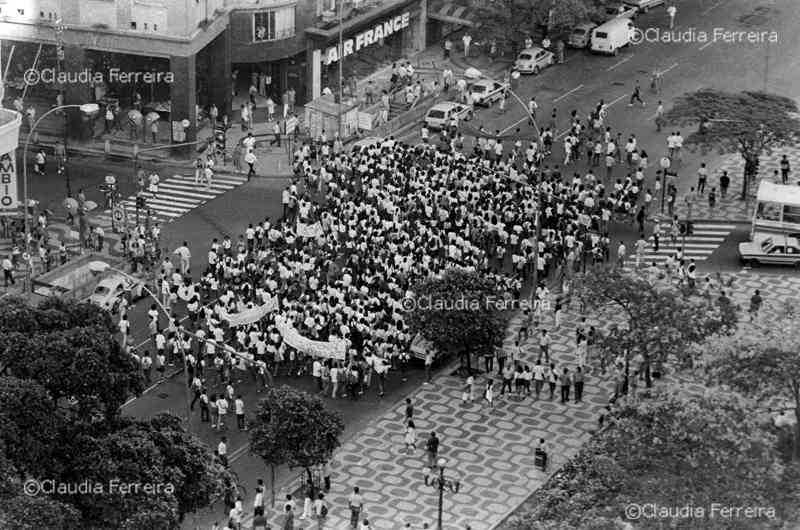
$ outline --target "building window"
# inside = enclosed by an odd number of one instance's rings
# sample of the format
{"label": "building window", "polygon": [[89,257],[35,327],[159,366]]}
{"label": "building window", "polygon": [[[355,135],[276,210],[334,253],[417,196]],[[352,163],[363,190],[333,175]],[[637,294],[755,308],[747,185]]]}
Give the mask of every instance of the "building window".
{"label": "building window", "polygon": [[272,41],[295,37],[295,6],[288,6],[282,8],[266,11],[254,13],[253,18],[253,38],[254,42]]}
{"label": "building window", "polygon": [[144,29],[145,31],[148,30],[148,23],[144,23]]}
{"label": "building window", "polygon": [[158,31],[158,29],[157,24],[154,24],[153,27],[153,31]]}
{"label": "building window", "polygon": [[45,18],[45,13],[44,11],[40,11],[40,18]]}
{"label": "building window", "polygon": [[137,29],[137,23],[135,21],[131,21],[130,24],[130,29],[135,30]]}
{"label": "building window", "polygon": [[25,14],[25,10],[23,9],[17,9],[18,13],[20,16],[24,16]]}

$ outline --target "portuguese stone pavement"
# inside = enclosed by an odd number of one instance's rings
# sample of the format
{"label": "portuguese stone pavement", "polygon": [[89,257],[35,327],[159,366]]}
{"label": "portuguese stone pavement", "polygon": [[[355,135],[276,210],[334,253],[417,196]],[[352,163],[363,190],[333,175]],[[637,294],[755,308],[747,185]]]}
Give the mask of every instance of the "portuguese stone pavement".
{"label": "portuguese stone pavement", "polygon": [[[440,456],[447,460],[446,477],[461,480],[459,493],[445,492],[443,513],[444,529],[463,530],[469,525],[474,530],[495,529],[590,437],[597,424],[597,420],[611,393],[611,383],[597,373],[587,377],[583,404],[561,404],[557,397],[551,401],[546,388],[541,399],[497,396],[494,409],[477,400],[485,387],[485,375],[476,379],[476,403],[461,405],[463,379],[444,374],[410,396],[415,406],[418,448],[415,454],[407,454],[404,449],[403,402],[344,444],[336,454],[333,465],[332,488],[326,498],[331,509],[323,528],[348,529],[349,514],[346,499],[356,485],[364,495],[366,516],[374,529],[401,529],[408,522],[412,528],[435,527],[437,511],[437,491],[424,485],[424,443],[431,431],[436,431],[441,440]],[[755,289],[760,289],[765,299],[764,312],[774,311],[786,300],[800,299],[800,275],[756,275],[749,271],[722,278],[733,283],[726,290],[736,304],[745,310]],[[542,326],[552,330],[551,352],[557,367],[575,367],[574,332],[579,316],[575,311],[568,311],[559,330],[552,329],[552,317],[542,319]],[[533,446],[540,437],[548,442],[551,461],[546,474],[534,467]],[[533,338],[523,344],[524,364],[532,364],[539,355]],[[516,316],[510,324],[505,345],[511,348],[522,321]],[[299,521],[295,518],[295,528],[318,528],[316,521]],[[270,520],[272,527],[280,527],[279,510],[272,510]],[[587,317],[587,323],[605,329],[609,323]]]}
{"label": "portuguese stone pavement", "polygon": [[[744,162],[739,154],[731,154],[724,157],[715,171],[709,175],[704,196],[695,202],[692,207],[691,218],[705,220],[723,220],[729,222],[735,222],[739,221],[750,222],[752,215],[753,199],[757,189],[757,184],[753,183],[750,189],[751,196],[746,208],[745,201],[740,200],[741,191],[743,183],[743,174]],[[766,179],[780,184],[780,162],[782,155],[786,154],[789,161],[791,170],[789,180],[790,184],[800,184],[800,148],[792,147],[788,148],[777,149],[770,155],[762,156],[759,165],[758,180]],[[726,170],[731,180],[726,199],[720,196],[719,176]],[[683,198],[679,195],[677,199],[675,212],[682,219],[687,217],[688,208]],[[715,206],[711,207],[708,202],[709,189],[716,188],[717,198]],[[773,176],[777,169],[778,177]],[[695,179],[692,185],[697,184]]]}

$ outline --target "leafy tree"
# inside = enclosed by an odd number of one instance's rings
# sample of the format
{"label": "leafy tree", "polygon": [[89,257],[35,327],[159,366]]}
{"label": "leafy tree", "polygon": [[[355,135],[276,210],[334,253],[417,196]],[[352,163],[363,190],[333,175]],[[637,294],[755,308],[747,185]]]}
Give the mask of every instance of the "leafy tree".
{"label": "leafy tree", "polygon": [[[159,528],[176,528],[186,513],[210,504],[220,495],[222,484],[227,476],[226,470],[212,460],[208,449],[200,441],[185,432],[178,417],[167,415],[160,415],[149,421],[121,420],[116,429],[109,433],[83,433],[76,436],[75,445],[84,448],[70,462],[62,477],[64,482],[79,482],[84,480],[109,486],[102,494],[72,495],[67,499],[79,509],[86,521],[99,528],[135,527],[134,522],[153,521],[140,527]],[[121,494],[127,484],[141,485],[140,489]],[[109,490],[119,484],[113,492]]]}
{"label": "leafy tree", "polygon": [[79,513],[74,507],[67,503],[57,501],[48,497],[31,497],[23,494],[4,499],[0,498],[0,528],[11,530],[41,530],[48,529],[71,530],[82,530],[86,528],[83,524]]}
{"label": "leafy tree", "polygon": [[800,315],[794,307],[788,304],[777,316],[763,317],[754,323],[743,328],[741,333],[731,336],[714,337],[703,346],[705,365],[712,382],[729,386],[754,398],[771,409],[780,409],[793,411],[796,422],[794,427],[792,456],[796,460],[800,460],[800,355],[800,339],[797,332],[800,327]]}
{"label": "leafy tree", "polygon": [[699,128],[685,138],[686,145],[699,147],[703,150],[716,149],[721,153],[739,153],[745,162],[744,180],[741,198],[745,200],[751,177],[755,177],[760,157],[764,154],[771,154],[774,149],[788,145],[794,145],[800,135],[800,119],[797,114],[798,107],[795,101],[787,97],[761,92],[748,91],[733,93],[710,89],[687,93],[677,99],[674,106],[664,116],[664,122],[683,126],[696,124]]}
{"label": "leafy tree", "polygon": [[46,476],[53,473],[53,458],[54,446],[60,434],[64,419],[60,414],[54,412],[54,405],[50,396],[43,387],[36,382],[9,377],[0,377],[0,438],[3,442],[4,453],[10,461],[14,462],[17,469],[26,474],[37,476]]}
{"label": "leafy tree", "polygon": [[709,507],[714,503],[736,506],[775,506],[778,521],[789,513],[796,488],[792,486],[775,450],[775,439],[759,420],[756,405],[740,395],[715,389],[699,394],[695,380],[689,384],[668,384],[656,391],[652,399],[623,403],[612,413],[608,426],[601,431],[536,493],[531,511],[518,517],[510,527],[515,530],[554,528],[624,528],[628,520],[624,508],[630,503],[656,503],[661,506],[675,507],[688,505],[706,508],[705,519],[642,519],[635,522],[637,528],[661,528],[666,525],[677,528],[706,528],[713,529],[752,528],[752,520],[711,519]]}
{"label": "leafy tree", "polygon": [[442,354],[458,355],[470,373],[472,353],[492,350],[496,344],[501,343],[505,332],[506,316],[506,299],[494,280],[478,273],[455,269],[450,269],[440,276],[426,279],[414,286],[415,302],[408,316],[409,325],[413,333],[419,333],[433,344]]}
{"label": "leafy tree", "polygon": [[270,387],[258,404],[255,421],[250,431],[250,446],[253,453],[261,457],[266,464],[272,466],[287,464],[290,468],[299,467],[305,469],[309,484],[313,484],[311,468],[327,462],[340,444],[340,437],[344,430],[344,422],[337,412],[327,409],[320,398],[284,385],[279,387]]}
{"label": "leafy tree", "polygon": [[557,34],[587,20],[596,19],[599,15],[598,6],[601,2],[597,0],[560,0],[556,2],[549,0],[495,0],[491,2],[485,2],[477,8],[476,19],[481,21],[480,27],[476,29],[477,35],[481,40],[495,39],[510,45],[515,52],[523,47],[524,40],[530,36],[544,36],[544,33]]}
{"label": "leafy tree", "polygon": [[641,278],[616,271],[608,271],[603,274],[586,274],[578,278],[578,295],[587,307],[603,311],[619,323],[609,334],[598,337],[597,345],[602,355],[609,359],[621,353],[628,362],[639,353],[644,360],[643,368],[647,386],[652,386],[651,371],[653,363],[663,364],[673,357],[682,366],[691,366],[694,361],[694,350],[689,346],[701,343],[710,335],[716,333],[727,333],[734,329],[737,321],[736,309],[729,304],[714,304],[710,306],[706,300],[696,297],[688,297],[671,287],[658,288]]}
{"label": "leafy tree", "polygon": [[110,418],[117,416],[121,405],[130,395],[140,393],[144,387],[143,377],[135,360],[123,350],[112,334],[113,327],[107,314],[86,304],[53,300],[46,301],[37,308],[29,307],[19,300],[13,300],[0,309],[0,375],[9,375],[37,381],[47,390],[56,405],[73,407],[79,417],[87,418],[99,413]]}

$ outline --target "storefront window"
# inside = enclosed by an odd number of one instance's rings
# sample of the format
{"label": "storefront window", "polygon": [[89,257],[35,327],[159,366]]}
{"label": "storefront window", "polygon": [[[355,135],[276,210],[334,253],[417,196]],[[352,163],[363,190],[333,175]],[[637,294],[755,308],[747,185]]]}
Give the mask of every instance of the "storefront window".
{"label": "storefront window", "polygon": [[253,18],[253,37],[254,42],[259,42],[279,40],[294,37],[295,35],[295,6],[288,6],[282,8],[266,11],[254,13]]}

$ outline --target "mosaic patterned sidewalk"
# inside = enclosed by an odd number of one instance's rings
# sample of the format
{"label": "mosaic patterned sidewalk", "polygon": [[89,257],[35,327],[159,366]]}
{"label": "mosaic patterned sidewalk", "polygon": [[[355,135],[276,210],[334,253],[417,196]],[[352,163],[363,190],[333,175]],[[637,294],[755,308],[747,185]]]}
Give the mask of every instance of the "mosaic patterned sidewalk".
{"label": "mosaic patterned sidewalk", "polygon": [[[800,180],[800,148],[787,148],[775,150],[772,155],[763,156],[760,161],[757,181],[751,184],[751,197],[746,206],[745,201],[739,200],[743,183],[743,173],[744,163],[742,158],[737,154],[726,155],[720,164],[709,176],[704,196],[697,200],[693,206],[691,215],[692,219],[739,221],[749,222],[752,217],[754,201],[754,196],[758,187],[757,182],[764,178],[780,184],[780,162],[782,155],[786,154],[789,161],[791,170],[789,178],[789,184],[797,184]],[[727,171],[731,180],[727,196],[724,200],[720,195],[719,178],[723,171]],[[679,193],[676,203],[675,212],[681,218],[686,218],[688,209],[683,197]],[[709,206],[708,199],[709,190],[716,187],[717,197],[716,204],[713,208]],[[696,185],[696,174],[691,176],[692,187]],[[772,176],[775,170],[779,171],[777,180]]]}
{"label": "mosaic patterned sidewalk", "polygon": [[[341,530],[350,527],[347,500],[353,486],[359,486],[364,496],[366,515],[373,529],[400,530],[406,522],[419,529],[425,522],[435,529],[437,510],[437,491],[423,484],[424,444],[430,431],[436,431],[441,439],[440,456],[449,460],[445,476],[462,481],[459,494],[445,493],[443,522],[446,530],[463,530],[468,523],[475,530],[489,530],[495,528],[547,479],[548,475],[535,468],[532,447],[539,438],[545,438],[550,446],[551,461],[547,472],[553,472],[588,440],[602,408],[607,404],[612,385],[590,374],[586,379],[583,404],[563,404],[547,399],[548,390],[544,388],[543,399],[497,397],[494,410],[482,403],[461,405],[462,379],[443,375],[413,394],[419,449],[411,456],[404,451],[403,404],[380,418],[371,426],[358,434],[338,451],[333,469],[333,486],[327,498],[331,510],[323,528]],[[735,303],[746,309],[754,289],[760,289],[765,299],[763,311],[768,313],[780,307],[782,299],[800,298],[800,275],[787,271],[786,275],[763,276],[745,272],[737,273],[730,291]],[[560,330],[553,332],[551,354],[558,367],[575,367],[574,331],[579,315],[567,313]],[[532,364],[538,356],[538,346],[529,341],[524,344],[524,363]],[[505,346],[511,347],[521,320],[517,317],[510,325]],[[295,518],[295,528],[318,528],[316,521],[301,521]],[[485,385],[485,378],[478,378],[475,395],[480,395]],[[270,522],[273,528],[279,525],[279,513],[273,510]],[[600,323],[588,317],[588,324],[604,328]],[[552,320],[544,320],[543,326],[552,328]]]}

